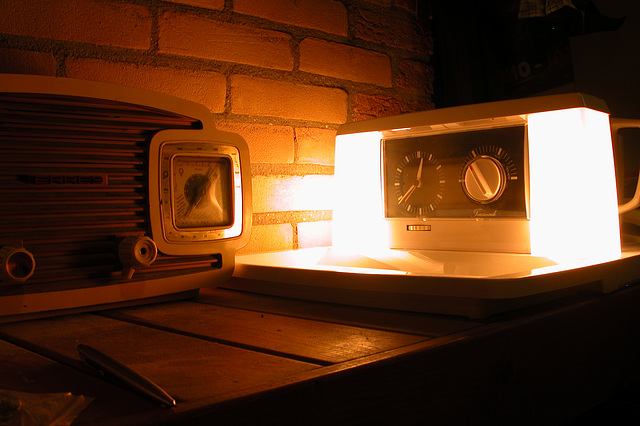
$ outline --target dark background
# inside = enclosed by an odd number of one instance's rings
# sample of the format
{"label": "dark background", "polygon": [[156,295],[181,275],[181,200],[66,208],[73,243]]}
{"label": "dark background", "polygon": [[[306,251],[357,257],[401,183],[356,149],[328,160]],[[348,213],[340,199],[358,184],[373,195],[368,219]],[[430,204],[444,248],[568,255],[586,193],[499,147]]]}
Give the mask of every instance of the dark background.
{"label": "dark background", "polygon": [[540,18],[518,19],[519,0],[435,0],[431,3],[432,29],[435,47],[434,64],[436,77],[434,95],[436,108],[530,96],[541,94],[579,91],[600,97],[607,102],[614,116],[640,119],[640,2],[633,0],[574,0],[579,9],[566,8]]}

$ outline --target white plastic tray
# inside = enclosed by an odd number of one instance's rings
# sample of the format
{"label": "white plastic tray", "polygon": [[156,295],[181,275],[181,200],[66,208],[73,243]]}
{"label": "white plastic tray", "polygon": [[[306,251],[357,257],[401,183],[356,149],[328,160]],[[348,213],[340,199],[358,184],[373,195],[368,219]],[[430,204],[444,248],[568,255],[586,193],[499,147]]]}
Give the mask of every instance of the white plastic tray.
{"label": "white plastic tray", "polygon": [[479,318],[589,291],[610,292],[640,280],[640,247],[624,249],[622,259],[601,263],[585,260],[559,264],[548,259],[520,254],[442,251],[410,251],[391,250],[375,253],[356,253],[325,247],[273,253],[238,256],[236,260],[235,279],[222,285],[228,288],[294,298],[400,310],[458,315]]}

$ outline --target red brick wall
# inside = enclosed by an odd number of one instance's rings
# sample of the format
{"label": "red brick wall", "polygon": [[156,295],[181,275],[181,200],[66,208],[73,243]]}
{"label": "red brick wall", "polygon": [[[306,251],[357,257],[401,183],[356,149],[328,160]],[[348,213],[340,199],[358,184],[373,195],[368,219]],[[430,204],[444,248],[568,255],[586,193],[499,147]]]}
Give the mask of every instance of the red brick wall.
{"label": "red brick wall", "polygon": [[104,81],[154,90],[199,102],[212,110],[219,129],[237,132],[247,140],[251,154],[254,196],[252,240],[243,252],[273,251],[330,244],[334,137],[338,126],[344,122],[431,108],[432,70],[429,65],[432,47],[429,32],[417,23],[417,0],[37,0],[1,0],[0,5],[0,72],[49,75]]}

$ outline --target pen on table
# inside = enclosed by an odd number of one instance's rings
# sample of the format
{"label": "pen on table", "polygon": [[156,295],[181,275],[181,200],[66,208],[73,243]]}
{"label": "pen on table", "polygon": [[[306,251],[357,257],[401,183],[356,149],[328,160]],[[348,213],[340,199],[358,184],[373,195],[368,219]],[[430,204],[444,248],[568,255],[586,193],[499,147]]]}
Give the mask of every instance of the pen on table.
{"label": "pen on table", "polygon": [[79,344],[77,348],[82,360],[91,367],[97,370],[102,374],[114,377],[139,392],[165,405],[172,407],[176,406],[176,400],[155,383],[93,347],[87,345]]}

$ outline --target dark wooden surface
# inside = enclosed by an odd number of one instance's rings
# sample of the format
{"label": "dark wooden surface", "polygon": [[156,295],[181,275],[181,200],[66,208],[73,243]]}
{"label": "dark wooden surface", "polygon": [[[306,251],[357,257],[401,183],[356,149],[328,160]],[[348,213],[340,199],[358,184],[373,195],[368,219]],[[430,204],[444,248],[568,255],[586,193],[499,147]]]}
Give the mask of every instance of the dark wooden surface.
{"label": "dark wooden surface", "polygon": [[[606,295],[592,294],[483,320],[352,307],[264,296],[221,289],[204,289],[198,299],[20,322],[0,325],[0,388],[33,393],[70,392],[94,398],[73,424],[333,424],[559,424],[592,407],[640,378],[640,285]],[[166,408],[97,377],[80,361],[76,347],[80,343],[94,346],[157,382],[178,400],[177,408]]]}

